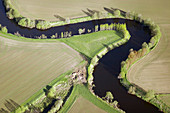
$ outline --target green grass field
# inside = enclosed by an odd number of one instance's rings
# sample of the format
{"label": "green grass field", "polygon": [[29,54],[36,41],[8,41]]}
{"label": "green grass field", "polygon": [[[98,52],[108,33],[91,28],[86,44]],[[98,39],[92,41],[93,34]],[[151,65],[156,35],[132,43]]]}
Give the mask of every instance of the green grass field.
{"label": "green grass field", "polygon": [[102,49],[108,45],[112,43],[116,42],[124,37],[123,36],[121,33],[120,33],[116,31],[110,30],[112,31],[100,31],[95,33],[87,34],[80,36],[73,36],[72,38],[68,39],[64,39],[60,40],[67,44],[71,47],[87,56],[91,58],[93,58],[96,53],[97,53]]}
{"label": "green grass field", "polygon": [[103,113],[108,113],[103,110],[99,108],[93,104],[89,101],[80,96],[80,97],[77,98],[76,101],[71,108],[68,113],[100,113],[98,112]]}
{"label": "green grass field", "polygon": [[22,103],[39,90],[46,85],[63,73],[71,69],[72,69],[82,61],[82,59],[79,54],[79,53],[74,50],[65,44],[58,41],[59,42],[56,41],[52,43],[38,42],[28,42],[12,40],[4,37],[6,37],[5,35],[1,34],[0,35],[0,79],[1,77],[0,82],[1,83],[0,88],[0,108],[4,107],[4,103],[6,99],[11,99],[15,101],[20,104]]}

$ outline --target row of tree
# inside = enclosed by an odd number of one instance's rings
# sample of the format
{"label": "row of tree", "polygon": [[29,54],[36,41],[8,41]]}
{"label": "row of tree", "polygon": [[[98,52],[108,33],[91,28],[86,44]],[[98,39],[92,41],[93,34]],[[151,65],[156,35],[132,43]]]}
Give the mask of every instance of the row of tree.
{"label": "row of tree", "polygon": [[29,18],[24,17],[21,15],[20,14],[17,9],[15,9],[12,5],[10,0],[4,0],[4,4],[6,8],[6,14],[9,19],[13,19],[21,26],[31,28],[37,27],[35,28],[40,29],[47,29],[51,27],[51,26],[50,22],[43,20],[32,20]]}

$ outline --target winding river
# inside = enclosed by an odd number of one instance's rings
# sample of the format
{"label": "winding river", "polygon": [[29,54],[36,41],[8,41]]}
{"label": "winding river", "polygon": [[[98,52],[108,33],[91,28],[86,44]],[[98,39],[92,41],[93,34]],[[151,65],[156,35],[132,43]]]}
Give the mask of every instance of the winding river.
{"label": "winding river", "polygon": [[50,28],[50,29],[42,31],[41,30],[24,28],[19,26],[12,21],[7,18],[5,14],[5,9],[3,5],[2,0],[0,0],[0,24],[3,26],[7,26],[8,32],[13,34],[18,31],[20,34],[25,36],[26,37],[30,37],[34,38],[34,36],[40,36],[41,34],[45,34],[48,38],[52,35],[56,33],[60,34],[61,32],[70,31],[72,32],[72,35],[78,35],[78,29],[81,28],[86,28],[86,32],[84,33],[87,33],[87,29],[91,29],[93,33],[95,25],[99,25],[101,24],[108,23],[108,24],[116,22],[117,23],[125,23],[127,24],[127,28],[129,31],[131,35],[131,39],[125,44],[113,50],[108,53],[100,60],[98,65],[95,67],[94,76],[94,83],[96,87],[94,89],[95,94],[99,96],[99,97],[103,97],[107,91],[111,91],[113,93],[115,100],[119,101],[120,108],[129,113],[156,113],[160,112],[157,108],[135,96],[131,95],[128,94],[126,89],[122,86],[117,78],[118,75],[120,71],[120,65],[121,61],[126,60],[127,57],[129,53],[129,49],[133,48],[134,50],[138,50],[140,49],[143,42],[149,42],[151,36],[149,28],[144,26],[141,24],[134,21],[123,19],[106,19],[91,21],[68,25]]}

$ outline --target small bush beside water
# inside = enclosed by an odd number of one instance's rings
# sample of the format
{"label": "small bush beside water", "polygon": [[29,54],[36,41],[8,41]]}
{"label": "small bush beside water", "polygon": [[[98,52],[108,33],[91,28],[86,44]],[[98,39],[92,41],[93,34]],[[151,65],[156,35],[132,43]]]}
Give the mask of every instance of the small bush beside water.
{"label": "small bush beside water", "polygon": [[3,33],[8,33],[8,30],[6,26],[2,26],[0,23],[0,31],[5,32]]}

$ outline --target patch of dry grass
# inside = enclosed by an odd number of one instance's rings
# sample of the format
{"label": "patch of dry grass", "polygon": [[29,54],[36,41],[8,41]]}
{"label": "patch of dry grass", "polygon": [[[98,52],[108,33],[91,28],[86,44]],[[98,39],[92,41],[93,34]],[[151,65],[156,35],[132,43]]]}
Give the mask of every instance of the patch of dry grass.
{"label": "patch of dry grass", "polygon": [[63,43],[57,42],[53,43],[27,42],[17,41],[1,37],[0,38],[0,84],[1,82],[0,89],[0,107],[4,107],[3,103],[5,102],[5,99],[12,99],[20,104],[26,100],[35,93],[54,79],[63,73],[71,69],[81,62],[82,60],[78,52],[77,52],[68,46]]}

